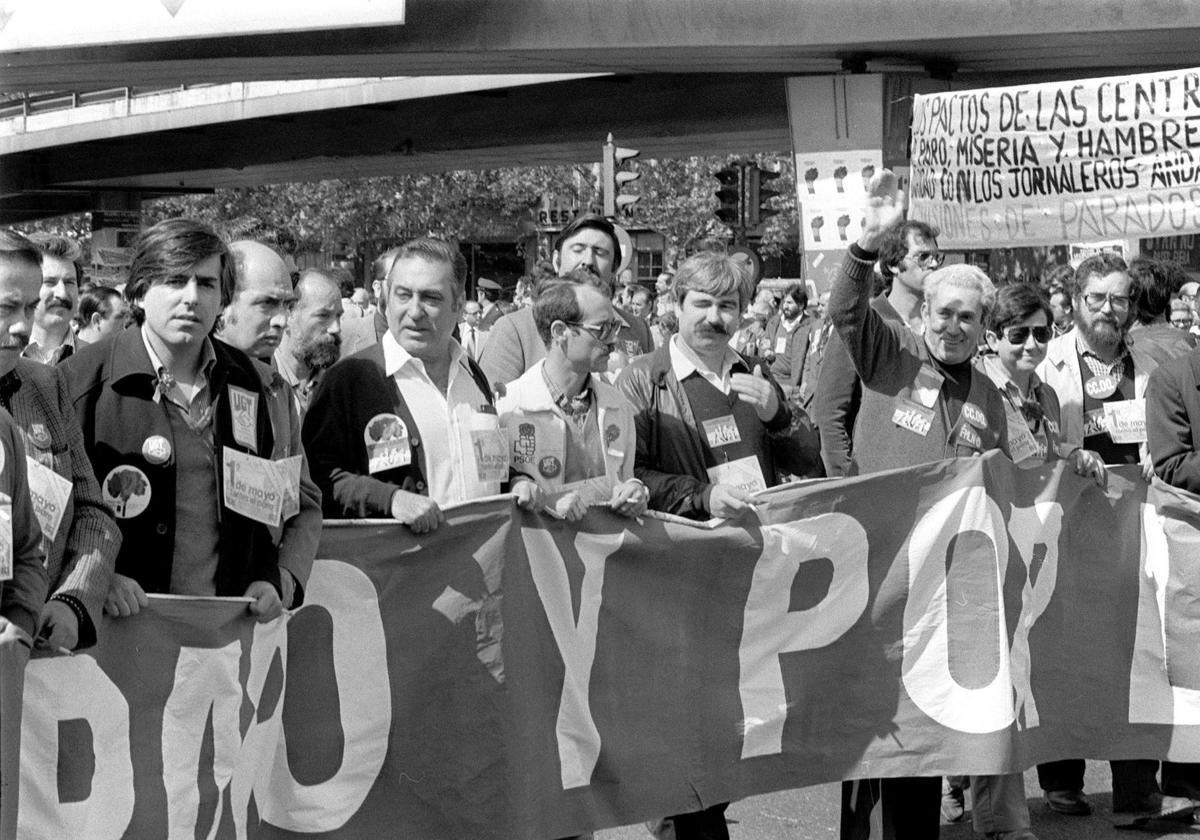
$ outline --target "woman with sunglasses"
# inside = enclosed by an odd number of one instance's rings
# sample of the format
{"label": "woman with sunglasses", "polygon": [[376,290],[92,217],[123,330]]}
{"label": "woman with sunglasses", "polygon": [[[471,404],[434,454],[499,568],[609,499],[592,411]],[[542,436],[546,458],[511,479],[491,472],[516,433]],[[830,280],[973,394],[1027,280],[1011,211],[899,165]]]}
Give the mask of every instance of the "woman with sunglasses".
{"label": "woman with sunglasses", "polygon": [[[1001,286],[987,318],[986,343],[990,352],[976,357],[976,365],[989,377],[1004,399],[1009,445],[1013,461],[1023,468],[1034,469],[1062,457],[1070,458],[1078,474],[1090,476],[1102,487],[1108,478],[1100,455],[1080,448],[1063,452],[1059,401],[1053,389],[1039,380],[1034,370],[1044,357],[1053,330],[1049,301],[1039,288],[1026,283]],[[1035,837],[1031,831],[1022,773],[971,777],[974,831],[985,836],[1027,840]],[[952,777],[952,788],[962,783]]]}
{"label": "woman with sunglasses", "polygon": [[1060,405],[1054,390],[1039,379],[1034,371],[1045,357],[1048,343],[1053,334],[1050,305],[1043,292],[1032,284],[1013,284],[1002,287],[998,292],[995,305],[989,315],[985,340],[991,353],[979,356],[978,363],[1004,397],[1010,445],[1013,461],[1023,468],[1034,468],[1059,458],[1069,458],[1078,474],[1092,477],[1099,486],[1106,486],[1107,476],[1103,461],[1097,453],[1080,448],[1067,451],[1062,441]]}

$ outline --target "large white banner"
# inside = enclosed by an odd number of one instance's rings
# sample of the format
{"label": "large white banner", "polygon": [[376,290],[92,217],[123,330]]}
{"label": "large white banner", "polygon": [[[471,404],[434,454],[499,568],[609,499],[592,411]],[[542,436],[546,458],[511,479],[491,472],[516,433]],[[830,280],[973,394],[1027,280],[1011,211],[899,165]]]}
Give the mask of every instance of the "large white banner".
{"label": "large white banner", "polygon": [[949,248],[1000,247],[1178,235],[1200,231],[1200,70],[1190,70],[916,96],[913,111],[910,215],[940,228],[939,244]]}

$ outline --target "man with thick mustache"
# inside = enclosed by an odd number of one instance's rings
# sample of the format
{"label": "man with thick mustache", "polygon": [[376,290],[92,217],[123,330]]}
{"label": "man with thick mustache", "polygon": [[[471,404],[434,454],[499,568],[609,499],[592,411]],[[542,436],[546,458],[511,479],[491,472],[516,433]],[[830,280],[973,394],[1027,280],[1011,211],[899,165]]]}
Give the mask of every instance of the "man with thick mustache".
{"label": "man with thick mustache", "polygon": [[[634,475],[649,488],[649,508],[693,519],[736,519],[753,508],[752,494],[780,483],[783,471],[802,476],[816,464],[820,453],[815,441],[793,434],[792,413],[765,360],[738,354],[728,344],[753,293],[753,282],[745,266],[724,254],[704,251],[679,265],[672,290],[680,330],[662,348],[633,360],[618,377],[616,386],[633,406],[636,441]],[[656,836],[713,840],[728,838],[724,802],[690,814],[672,816],[655,825]]]}
{"label": "man with thick mustache", "polygon": [[[1070,447],[1082,447],[1099,453],[1106,464],[1140,464],[1147,481],[1154,471],[1147,444],[1145,398],[1147,383],[1157,363],[1126,337],[1133,322],[1133,284],[1125,261],[1115,254],[1102,253],[1084,260],[1076,269],[1067,287],[1073,305],[1074,329],[1050,341],[1045,358],[1036,374],[1058,394],[1061,405],[1063,443]],[[1187,810],[1191,803],[1185,798],[1196,789],[1190,778],[1196,774],[1189,766],[1164,762],[1162,793],[1155,778],[1157,762],[1150,760],[1112,761],[1113,812],[1150,812]],[[1060,814],[1085,816],[1092,810],[1083,792],[1084,760],[1069,759],[1038,765],[1039,780],[1049,807]]]}
{"label": "man with thick mustache", "polygon": [[42,280],[28,345],[22,353],[23,357],[54,366],[68,357],[76,350],[75,336],[71,328],[79,295],[80,265],[81,249],[78,243],[68,237],[50,234],[36,234],[30,239],[42,251]]}

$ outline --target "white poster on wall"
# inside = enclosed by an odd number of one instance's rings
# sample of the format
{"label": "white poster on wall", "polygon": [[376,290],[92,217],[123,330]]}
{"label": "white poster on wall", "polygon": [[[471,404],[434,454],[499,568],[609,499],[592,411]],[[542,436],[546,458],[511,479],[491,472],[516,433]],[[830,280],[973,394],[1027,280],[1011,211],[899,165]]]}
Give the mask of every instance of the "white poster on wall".
{"label": "white poster on wall", "polygon": [[882,153],[880,149],[867,150],[796,153],[796,163],[798,203],[801,209],[801,231],[805,251],[845,250],[851,242],[856,240],[861,229],[865,206],[866,190],[871,178],[882,166]]}

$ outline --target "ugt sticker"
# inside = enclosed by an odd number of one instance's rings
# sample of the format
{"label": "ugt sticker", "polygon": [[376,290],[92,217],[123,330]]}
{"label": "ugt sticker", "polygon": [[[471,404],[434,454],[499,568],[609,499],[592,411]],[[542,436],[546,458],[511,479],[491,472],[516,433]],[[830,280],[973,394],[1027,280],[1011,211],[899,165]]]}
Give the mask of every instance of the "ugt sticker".
{"label": "ugt sticker", "polygon": [[253,452],[257,452],[256,442],[258,399],[257,394],[230,384],[228,389],[234,438],[236,442]]}

